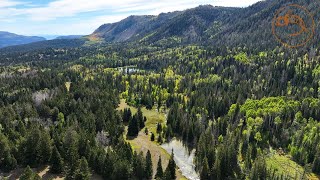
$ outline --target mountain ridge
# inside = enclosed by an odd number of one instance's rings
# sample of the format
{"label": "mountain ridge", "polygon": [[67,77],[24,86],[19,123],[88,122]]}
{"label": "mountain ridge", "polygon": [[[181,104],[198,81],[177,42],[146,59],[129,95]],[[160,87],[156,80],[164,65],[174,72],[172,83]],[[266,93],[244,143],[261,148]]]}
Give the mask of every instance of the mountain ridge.
{"label": "mountain ridge", "polygon": [[[277,1],[273,0],[264,0],[256,3],[248,7],[241,8],[204,5],[182,11],[178,11],[170,13],[162,13],[157,16],[144,15],[140,16],[130,16],[116,23],[102,25],[89,36],[98,39],[103,39],[106,43],[125,42],[136,42],[163,46],[172,42],[179,44],[194,44],[232,46],[240,46],[253,47],[260,46],[264,48],[272,48],[281,45],[273,36],[271,29],[271,25],[274,17],[274,13],[280,8],[285,5],[294,3],[303,5],[315,13],[320,4],[314,3],[309,0],[304,1],[300,0],[291,1],[281,0]],[[316,35],[313,40],[313,42],[320,37]],[[315,19],[319,19],[319,15],[315,14]],[[320,29],[316,23],[316,31]]]}
{"label": "mountain ridge", "polygon": [[[60,42],[54,41],[45,43],[45,47],[50,47],[51,42],[53,47],[75,47],[75,45],[99,45],[104,43],[109,44],[124,44],[130,43],[134,45],[169,46],[192,44],[211,46],[244,47],[254,49],[273,49],[277,47],[284,46],[273,36],[271,27],[275,12],[281,7],[291,3],[301,4],[314,13],[320,5],[310,0],[297,0],[293,1],[281,0],[264,0],[256,3],[248,7],[241,8],[233,7],[226,7],[207,5],[203,5],[182,11],[177,11],[155,15],[132,15],[118,22],[104,24],[97,28],[92,34],[81,37],[82,41],[89,41],[89,43],[78,42],[65,40]],[[317,44],[316,40],[320,38],[319,34],[316,34],[309,43],[314,48]],[[316,21],[320,19],[319,15],[315,13],[314,17]],[[320,30],[318,22],[315,28],[317,33]],[[11,49],[23,48],[23,46],[9,48]],[[29,47],[25,49],[35,49]],[[43,48],[41,45],[37,48]]]}
{"label": "mountain ridge", "polygon": [[36,42],[43,41],[47,40],[45,38],[37,36],[28,36],[20,35],[13,33],[4,31],[0,31],[0,48],[6,47],[8,46],[21,45]]}

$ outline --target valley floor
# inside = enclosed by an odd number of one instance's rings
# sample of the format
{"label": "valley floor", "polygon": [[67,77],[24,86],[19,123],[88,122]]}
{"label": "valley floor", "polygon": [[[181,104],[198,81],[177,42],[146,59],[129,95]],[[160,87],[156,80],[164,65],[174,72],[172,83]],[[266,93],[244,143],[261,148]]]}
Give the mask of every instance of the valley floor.
{"label": "valley floor", "polygon": [[[169,161],[170,156],[158,143],[150,141],[150,132],[153,132],[156,136],[157,138],[156,131],[156,127],[157,123],[165,124],[165,114],[157,111],[158,110],[147,110],[146,108],[142,108],[143,115],[147,117],[146,127],[149,131],[149,135],[144,134],[144,129],[141,130],[136,138],[132,139],[126,139],[131,145],[133,149],[140,152],[141,150],[145,155],[148,150],[151,152],[153,165],[153,169],[154,175],[156,172],[158,159],[161,154],[162,162],[162,166],[164,170],[166,168]],[[130,108],[133,114],[137,112],[137,109],[127,104],[124,99],[122,99],[120,104],[118,110],[122,110],[126,108]],[[180,170],[178,168],[176,172],[177,178],[177,180],[185,180],[186,178],[182,175]]]}

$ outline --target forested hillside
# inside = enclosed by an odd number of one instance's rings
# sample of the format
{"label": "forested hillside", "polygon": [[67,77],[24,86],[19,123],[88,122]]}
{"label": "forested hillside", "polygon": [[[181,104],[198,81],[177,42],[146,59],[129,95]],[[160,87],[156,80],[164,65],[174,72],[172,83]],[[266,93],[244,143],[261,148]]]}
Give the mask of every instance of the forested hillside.
{"label": "forested hillside", "polygon": [[[90,37],[101,38],[108,42],[137,42],[147,44],[166,46],[176,43],[185,44],[194,43],[204,45],[215,45],[232,47],[243,46],[250,48],[254,48],[267,49],[274,48],[279,44],[273,36],[271,26],[275,13],[282,7],[291,4],[297,4],[308,9],[316,22],[320,19],[317,10],[320,6],[320,2],[313,1],[309,0],[305,1],[299,0],[290,1],[284,0],[277,1],[271,0],[265,0],[257,3],[245,8],[236,8],[216,7],[209,5],[205,5],[179,12],[161,14],[158,16],[131,16],[117,23],[111,24],[106,24],[97,29]],[[316,41],[320,36],[316,34],[310,44],[314,46],[318,44]],[[318,23],[316,23],[315,32],[319,31]]]}
{"label": "forested hillside", "polygon": [[[166,154],[160,144],[169,142],[174,138],[180,140],[191,151],[195,149],[194,165],[200,180],[249,179],[320,179],[320,55],[318,47],[311,42],[302,48],[292,49],[283,46],[275,40],[271,32],[271,22],[275,10],[289,2],[267,0],[246,8],[224,8],[208,6],[202,6],[182,12],[177,12],[156,16],[130,17],[118,24],[108,24],[101,27],[94,33],[106,39],[107,43],[91,44],[82,39],[66,40],[54,40],[55,46],[39,43],[18,48],[13,47],[0,50],[0,177],[27,179],[55,178],[76,179],[156,179],[171,180],[182,176],[176,165],[174,152]],[[135,34],[139,28],[149,26],[149,30],[158,29],[152,33],[144,32],[143,38]],[[315,10],[318,5],[309,1],[299,1],[298,3],[307,3],[310,11]],[[48,169],[46,176],[38,172],[42,168]],[[160,18],[165,24],[157,23]],[[130,28],[130,33],[124,30]]]}

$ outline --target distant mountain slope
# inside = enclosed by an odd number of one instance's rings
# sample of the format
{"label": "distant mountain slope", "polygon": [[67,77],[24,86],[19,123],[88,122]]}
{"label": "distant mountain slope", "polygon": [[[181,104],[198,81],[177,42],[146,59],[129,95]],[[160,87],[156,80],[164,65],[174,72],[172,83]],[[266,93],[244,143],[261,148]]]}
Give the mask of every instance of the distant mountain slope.
{"label": "distant mountain slope", "polygon": [[[277,41],[272,32],[272,24],[275,13],[281,8],[291,4],[297,4],[304,7],[309,10],[314,17],[315,22],[318,22],[320,17],[318,11],[320,7],[320,1],[316,2],[311,0],[267,0],[256,3],[251,6],[244,8],[232,15],[228,22],[222,25],[219,31],[215,34],[211,34],[209,41],[208,39],[209,44],[221,45],[234,46],[232,47],[240,46],[244,46],[252,48],[268,49],[272,49],[276,46],[284,46]],[[312,40],[310,41],[309,45],[316,46],[317,42],[316,41],[320,38],[319,33],[316,33]],[[320,28],[319,23],[315,23],[315,32],[319,32]]]}
{"label": "distant mountain slope", "polygon": [[[10,48],[12,51],[16,51],[29,49],[31,50],[46,47],[74,47],[78,45],[83,45],[85,40],[90,40],[90,45],[99,45],[104,42],[111,43],[131,43],[135,45],[144,44],[142,45],[172,46],[190,44],[197,44],[213,46],[221,46],[236,47],[240,46],[252,49],[273,49],[278,46],[283,46],[276,39],[272,33],[272,23],[275,13],[282,7],[289,4],[298,4],[303,6],[309,10],[314,15],[314,19],[316,23],[315,32],[320,32],[319,22],[320,14],[316,12],[320,7],[320,1],[317,3],[311,0],[265,0],[244,8],[216,7],[209,5],[204,5],[182,11],[178,11],[169,13],[162,13],[157,16],[150,15],[140,16],[130,16],[116,23],[106,24],[102,25],[89,36],[85,36],[77,41],[72,37],[62,37],[63,41],[51,41]],[[310,43],[314,48],[317,45],[320,34],[316,33]]]}
{"label": "distant mountain slope", "polygon": [[120,42],[137,40],[152,43],[165,39],[173,38],[177,38],[187,42],[199,42],[207,39],[211,36],[207,33],[214,25],[227,24],[232,15],[241,10],[240,8],[216,7],[209,5],[205,5],[179,12],[163,13],[157,16],[131,16],[119,22],[100,26],[90,37],[101,38],[108,42]]}
{"label": "distant mountain slope", "polygon": [[173,18],[166,22],[158,29],[154,32],[150,33],[150,37],[146,39],[151,42],[155,42],[158,40],[169,38],[180,38],[184,41],[189,42],[199,42],[204,41],[209,37],[208,30],[213,26],[217,24],[228,24],[227,20],[231,18],[234,13],[239,12],[240,8],[216,7],[209,5],[204,5],[206,6],[201,6],[183,11],[180,15]]}
{"label": "distant mountain slope", "polygon": [[19,45],[26,44],[34,42],[43,41],[47,40],[46,39],[42,37],[32,36],[25,36],[19,35],[12,33],[0,31],[0,48],[8,46]]}
{"label": "distant mountain slope", "polygon": [[162,26],[169,20],[175,17],[182,12],[173,12],[171,13],[163,13],[157,16],[145,15],[147,16],[130,16],[127,18],[119,22],[110,24],[105,24],[101,26],[92,34],[90,36],[97,38],[102,38],[106,40],[108,42],[121,42],[131,40],[135,40],[139,38],[143,38],[145,36],[149,33],[154,31]]}
{"label": "distant mountain slope", "polygon": [[[280,44],[272,34],[271,26],[274,15],[280,7],[290,4],[298,4],[307,8],[314,16],[315,22],[318,22],[320,14],[316,12],[320,4],[310,0],[266,0],[254,4],[248,7],[244,8],[215,7],[210,5],[205,5],[183,11],[171,13],[163,13],[157,16],[131,16],[119,22],[115,23],[102,25],[94,33],[89,36],[93,37],[103,39],[107,42],[141,42],[149,44],[156,44],[165,45],[173,41],[179,44],[183,44],[194,43],[210,45],[237,46],[272,48]],[[316,23],[316,32],[320,32],[319,23]],[[314,44],[320,36],[316,35],[313,40]]]}

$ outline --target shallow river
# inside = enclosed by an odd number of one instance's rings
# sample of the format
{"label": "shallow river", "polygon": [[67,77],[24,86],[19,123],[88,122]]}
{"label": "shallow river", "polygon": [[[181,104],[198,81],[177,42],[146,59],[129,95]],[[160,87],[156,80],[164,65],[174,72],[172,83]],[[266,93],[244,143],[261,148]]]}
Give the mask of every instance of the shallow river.
{"label": "shallow river", "polygon": [[173,148],[174,155],[174,159],[177,165],[180,169],[183,175],[187,178],[191,180],[200,180],[199,176],[195,170],[195,166],[193,162],[195,155],[195,150],[192,150],[190,154],[189,155],[189,151],[183,146],[182,142],[175,139],[173,139],[170,143],[166,143],[160,146],[164,149],[170,154],[171,154]]}

